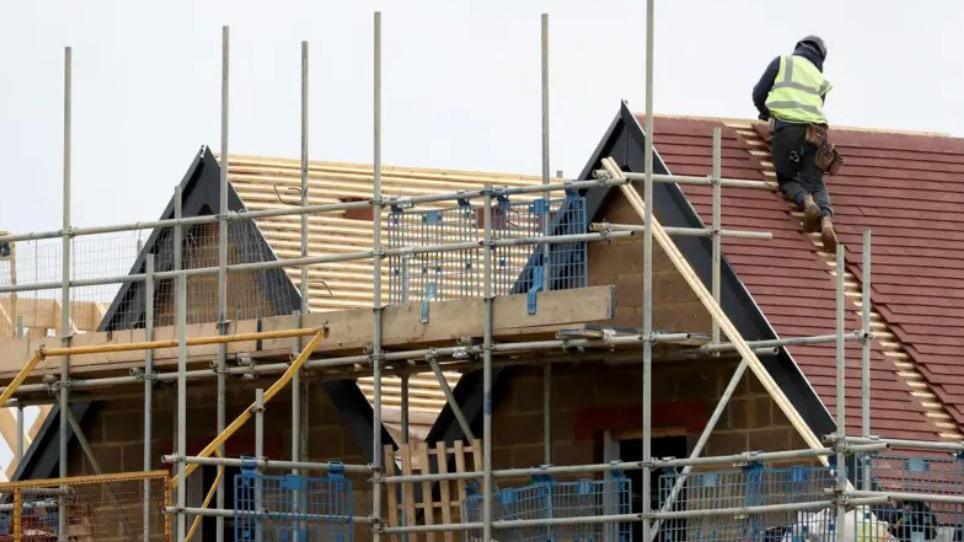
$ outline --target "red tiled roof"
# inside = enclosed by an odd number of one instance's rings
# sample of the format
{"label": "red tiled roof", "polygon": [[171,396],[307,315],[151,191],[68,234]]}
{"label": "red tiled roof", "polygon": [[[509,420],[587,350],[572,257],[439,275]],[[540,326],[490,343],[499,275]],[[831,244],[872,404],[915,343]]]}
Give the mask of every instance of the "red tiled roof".
{"label": "red tiled roof", "polygon": [[[846,244],[850,280],[859,282],[862,230],[873,229],[872,301],[892,339],[874,342],[872,360],[872,429],[875,434],[895,438],[935,439],[948,428],[935,425],[945,411],[960,431],[964,424],[964,278],[964,139],[927,135],[837,130],[832,135],[847,162],[839,175],[826,179],[836,213],[835,222],[842,242]],[[835,289],[827,258],[802,229],[800,219],[777,191],[726,188],[723,193],[723,221],[727,227],[772,231],[773,241],[724,239],[724,255],[780,336],[833,333]],[[707,175],[711,165],[712,128],[723,125],[723,173],[724,177],[773,180],[768,151],[751,123],[704,119],[656,117],[654,145],[672,174]],[[835,350],[831,344],[790,348],[790,352],[832,414],[835,407]],[[848,433],[860,433],[859,347],[848,341]],[[710,188],[686,186],[683,190],[706,223],[711,217]],[[859,328],[858,306],[847,302],[847,330]],[[913,389],[907,378],[908,370],[924,380]],[[937,396],[937,401],[927,396],[928,390]]]}

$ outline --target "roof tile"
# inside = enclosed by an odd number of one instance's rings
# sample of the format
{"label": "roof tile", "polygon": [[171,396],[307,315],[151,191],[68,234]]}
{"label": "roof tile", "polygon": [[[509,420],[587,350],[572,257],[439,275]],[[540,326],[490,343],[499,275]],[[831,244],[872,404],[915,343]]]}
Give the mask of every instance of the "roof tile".
{"label": "roof tile", "polygon": [[[874,233],[873,302],[876,309],[954,420],[964,429],[964,367],[961,354],[964,343],[964,289],[964,139],[933,135],[837,130],[832,135],[846,162],[839,175],[826,178],[836,213],[835,222],[843,242],[847,245],[848,271],[860,281],[860,237],[863,230],[870,227]],[[724,240],[724,256],[747,287],[780,336],[792,336],[833,333],[835,290],[830,268],[808,236],[801,231],[800,219],[777,191],[725,189],[723,200],[724,227],[768,230],[774,234],[774,241]],[[766,179],[764,161],[770,158],[749,151],[768,151],[758,136],[766,128],[757,122],[739,131],[719,120],[670,117],[656,117],[654,141],[660,156],[675,175],[709,175],[713,127],[723,127],[723,176],[734,178]],[[889,437],[936,439],[939,432],[878,341],[874,343],[872,360],[873,432]],[[790,352],[832,413],[835,402],[835,353],[832,345],[791,347]],[[859,430],[859,374],[848,372],[848,429]],[[686,185],[684,191],[706,223],[711,217],[711,189]],[[848,330],[859,326],[857,307],[847,304]],[[856,365],[858,349],[849,343],[847,360]]]}

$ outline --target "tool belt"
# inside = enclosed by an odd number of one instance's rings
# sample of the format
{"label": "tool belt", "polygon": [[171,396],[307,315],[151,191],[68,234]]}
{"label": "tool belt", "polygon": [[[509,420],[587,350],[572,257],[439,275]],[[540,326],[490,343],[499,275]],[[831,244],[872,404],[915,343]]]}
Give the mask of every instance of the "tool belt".
{"label": "tool belt", "polygon": [[805,137],[806,142],[816,147],[817,151],[815,161],[817,167],[828,174],[833,175],[837,173],[844,162],[843,158],[837,150],[834,144],[829,141],[829,129],[826,125],[808,124]]}

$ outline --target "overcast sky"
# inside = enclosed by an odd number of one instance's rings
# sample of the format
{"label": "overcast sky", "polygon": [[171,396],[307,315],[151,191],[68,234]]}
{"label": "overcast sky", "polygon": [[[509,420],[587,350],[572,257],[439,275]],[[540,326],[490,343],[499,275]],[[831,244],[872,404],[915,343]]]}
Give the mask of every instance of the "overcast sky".
{"label": "overcast sky", "polygon": [[[74,46],[73,223],[78,226],[156,218],[200,145],[219,146],[220,25],[231,25],[231,151],[296,158],[299,147],[299,40],[311,43],[311,158],[365,162],[371,158],[372,10],[384,10],[384,162],[390,164],[537,173],[540,166],[539,83],[539,12],[551,13],[551,168],[577,173],[624,98],[638,111],[644,105],[644,0],[636,0],[312,2],[166,2],[2,2],[0,23],[0,228],[18,232],[59,227],[61,202],[63,46]],[[964,61],[964,2],[953,0],[919,2],[867,0],[791,2],[767,0],[658,0],[655,101],[657,112],[705,116],[752,117],[750,89],[769,60],[807,33],[821,33],[830,49],[826,70],[835,87],[826,105],[831,123],[890,129],[936,131],[964,135]]]}

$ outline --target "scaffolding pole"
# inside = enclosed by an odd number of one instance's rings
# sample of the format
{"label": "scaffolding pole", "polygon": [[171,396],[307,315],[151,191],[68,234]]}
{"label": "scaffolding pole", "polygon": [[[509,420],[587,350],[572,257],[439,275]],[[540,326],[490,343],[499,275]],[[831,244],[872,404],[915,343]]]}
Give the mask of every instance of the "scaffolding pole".
{"label": "scaffolding pole", "polygon": [[[47,357],[66,354],[75,355],[177,347],[177,340],[156,340],[151,342],[120,343],[104,345],[46,349],[37,353],[8,385],[0,389],[0,404],[4,404],[17,393],[34,393],[49,390],[45,383],[21,384],[33,368]],[[637,334],[616,336],[601,339],[575,338],[493,343],[492,350],[494,354],[512,354],[558,350],[562,352],[580,351],[590,349],[602,350],[642,345],[642,336]],[[434,347],[383,353],[382,361],[401,361],[426,360],[430,357],[446,363],[445,367],[471,367],[470,357],[483,355],[482,345]],[[188,346],[288,338],[311,335],[319,330],[315,328],[243,333],[226,336],[197,337],[187,338]],[[776,347],[784,346],[835,342],[836,334],[746,342],[755,352],[774,355]],[[77,390],[83,390],[142,383],[143,375],[129,375],[72,380],[71,387]],[[371,365],[370,353],[310,360],[304,367],[309,370]],[[229,366],[226,374],[235,376],[276,374],[285,372],[290,366],[286,361],[248,366]],[[718,345],[705,345],[681,351],[679,359],[689,359],[713,352],[730,353],[735,350],[731,342]],[[653,333],[653,343],[661,343],[692,339],[688,333]],[[216,377],[216,368],[188,370],[188,380]],[[155,372],[152,379],[156,382],[177,381],[176,372]],[[493,364],[502,366],[530,364],[534,361],[519,359],[508,359]],[[572,356],[566,355],[557,359],[539,360],[538,364],[568,362]],[[405,374],[412,370],[408,366],[392,368],[395,374]],[[859,340],[860,330],[845,335],[846,340]],[[351,375],[341,373],[338,378],[351,378]]]}
{"label": "scaffolding pole", "polygon": [[[549,68],[548,64],[549,58],[549,18],[547,13],[543,13],[540,18],[541,28],[541,145],[542,152],[541,163],[541,170],[542,186],[550,185],[549,114]],[[544,237],[548,237],[550,233],[550,226],[551,218],[549,192],[543,192],[543,199],[544,211],[542,232]],[[550,245],[542,245],[542,260],[544,271],[548,273],[550,266]],[[544,275],[543,291],[547,291],[552,287],[548,275]]]}
{"label": "scaffolding pole", "polygon": [[[400,392],[401,398],[400,411],[400,419],[402,444],[409,444],[410,438],[409,415],[409,397],[410,375],[407,371],[400,375]],[[444,379],[444,374],[440,384]]]}
{"label": "scaffolding pole", "polygon": [[[722,176],[722,132],[720,127],[714,127],[713,132],[712,165],[712,252],[712,265],[711,288],[714,301],[721,306],[721,277],[722,243],[721,233],[722,229],[722,187],[720,183]],[[711,340],[714,345],[720,343],[720,329],[718,320],[713,317],[711,325]]]}
{"label": "scaffolding pole", "polygon": [[[653,182],[659,183],[684,184],[700,186],[712,186],[715,182],[709,177],[662,174],[653,174]],[[742,188],[771,189],[774,183],[763,181],[721,178],[718,183],[723,187]],[[630,172],[626,172],[625,177],[631,181],[645,181],[645,174]]]}
{"label": "scaffolding pole", "polygon": [[643,541],[651,541],[651,521],[644,516],[651,513],[651,481],[652,469],[649,463],[651,461],[652,403],[652,317],[653,305],[652,301],[653,283],[653,164],[653,123],[654,19],[654,0],[646,0],[646,43],[645,98],[646,110],[644,148],[644,195],[643,284],[643,316],[642,405],[642,458],[644,466],[642,470],[642,528]]}
{"label": "scaffolding pole", "polygon": [[[297,205],[280,208],[231,212],[227,218],[228,221],[233,221],[307,214],[317,214],[350,210],[371,209],[374,205],[372,200],[355,201],[303,206]],[[166,219],[91,227],[81,227],[73,228],[66,233],[72,237],[76,237],[157,228],[169,228],[180,224],[186,226],[218,223],[218,215],[201,215],[176,219]],[[628,178],[618,179],[600,178],[585,180],[561,180],[547,185],[534,185],[497,188],[498,193],[505,196],[530,194],[548,191],[583,190],[595,187],[616,187],[630,182]],[[383,198],[383,207],[390,206],[409,208],[417,205],[447,201],[479,199],[483,196],[481,188],[444,193],[415,196],[392,196]],[[0,235],[0,242],[10,242],[31,241],[63,237],[65,233],[63,229],[57,230]],[[753,188],[770,188],[764,181],[724,180],[724,186],[729,182],[751,183]]]}
{"label": "scaffolding pole", "polygon": [[[258,461],[264,460],[264,410],[263,389],[259,388],[256,391],[256,396],[254,405],[255,429],[255,456]],[[259,514],[264,513],[263,492],[263,481],[260,475],[264,473],[260,467],[256,466],[257,472],[259,476],[256,478],[255,495],[255,511]],[[256,542],[263,542],[263,521],[256,521],[255,538]]]}
{"label": "scaffolding pole", "polygon": [[[234,458],[214,456],[189,456],[182,458],[184,463],[205,466],[241,467],[253,464],[264,470],[268,469],[322,471],[338,470],[342,469],[346,473],[370,474],[374,471],[371,465],[354,465],[337,462],[320,462],[298,461],[272,460],[266,457],[253,460],[249,458]],[[178,463],[178,457],[174,455],[166,455],[161,458],[164,463]],[[262,396],[262,408],[264,408],[264,401]],[[256,404],[253,409],[257,408]]]}
{"label": "scaffolding pole", "polygon": [[[547,187],[550,183],[549,80],[549,16],[544,12],[541,17],[541,90],[542,144],[542,184]],[[551,416],[550,412],[552,371],[551,364],[546,364],[543,370],[543,464],[550,464],[552,456],[551,435]],[[548,292],[551,288],[550,263],[550,244],[543,244],[543,290]],[[545,213],[543,220],[543,236],[547,238],[550,234],[550,227],[551,217],[549,191],[543,193],[543,202]]]}
{"label": "scaffolding pole", "polygon": [[845,320],[845,303],[846,299],[844,290],[845,256],[845,246],[841,243],[836,246],[836,272],[835,276],[836,292],[836,397],[836,459],[836,489],[837,493],[836,506],[837,518],[844,518],[846,513],[846,503],[842,497],[848,488],[848,480],[846,470],[846,452],[844,443],[846,436],[846,368],[844,332]]}
{"label": "scaffolding pole", "polygon": [[492,219],[492,198],[487,190],[484,200],[483,218],[484,254],[483,291],[483,429],[482,448],[483,454],[482,483],[483,499],[482,522],[482,542],[492,542],[492,494],[493,488],[492,479],[492,361],[493,327],[492,315],[493,293],[492,278],[493,270]]}
{"label": "scaffolding pole", "polygon": [[545,363],[543,367],[543,383],[542,412],[543,418],[542,422],[543,426],[543,463],[548,465],[552,463],[552,443],[551,439],[552,431],[551,423],[552,419],[551,413],[552,395],[552,363]]}
{"label": "scaffolding pole", "polygon": [[[178,456],[183,457],[186,453],[187,397],[187,384],[186,373],[187,369],[186,294],[186,276],[180,275],[176,281],[175,294],[175,304],[178,360],[177,365],[176,419],[176,447]],[[174,269],[180,269],[183,264],[183,226],[179,226],[175,228],[174,241]],[[180,512],[176,515],[176,530],[177,542],[184,542],[186,533],[186,516]],[[175,190],[175,216],[180,217],[182,213],[183,197],[182,186],[178,184]],[[180,484],[177,488],[177,506],[179,510],[186,506],[186,489],[185,484]],[[185,466],[182,462],[177,464],[177,471],[179,479],[184,479]]]}
{"label": "scaffolding pole", "polygon": [[[143,452],[144,472],[152,471],[153,453],[152,443],[153,435],[153,419],[154,353],[153,349],[146,349],[145,353],[144,384],[144,425],[143,430],[144,448]],[[154,328],[154,282],[153,277],[155,262],[155,254],[147,253],[145,260],[145,341],[153,341]],[[143,484],[144,498],[143,523],[143,542],[150,542],[151,530],[150,520],[151,512],[150,507],[151,491],[150,480],[145,480]]]}
{"label": "scaffolding pole", "polygon": [[[300,131],[301,135],[300,162],[300,203],[303,208],[309,204],[308,102],[309,48],[307,41],[301,41],[301,108]],[[303,416],[303,403],[307,403],[307,386],[302,387],[302,371],[298,371],[293,377],[291,387],[291,459],[295,463],[301,460],[307,439],[307,423]],[[300,269],[300,282],[299,286],[300,302],[298,317],[299,327],[303,327],[306,315],[309,311],[309,267],[303,264]],[[309,238],[308,214],[301,214],[300,219],[300,254],[302,258],[308,258]],[[295,514],[300,514],[303,497],[296,489],[292,496]],[[301,528],[295,528],[295,542],[301,542]],[[303,347],[303,338],[299,338],[296,345],[299,352]],[[296,468],[291,471],[293,475],[300,475],[300,470]]]}
{"label": "scaffolding pole", "polygon": [[[870,316],[872,308],[871,297],[871,231],[868,229],[863,232],[862,245],[862,284],[861,307],[861,318],[863,333],[861,340],[861,412],[862,436],[866,438],[871,437],[871,416],[870,412],[871,388],[871,345]],[[863,470],[862,490],[871,491],[871,474],[869,466],[865,465]]]}
{"label": "scaffolding pole", "polygon": [[[381,178],[381,14],[377,10],[374,14],[373,135],[373,193],[374,197],[373,220],[373,321],[372,354],[373,384],[373,427],[372,462],[376,473],[382,473],[382,405],[381,401],[382,339],[382,317],[383,313],[381,285],[382,275],[382,214],[383,208]],[[382,484],[375,476],[372,483],[372,512],[374,527],[372,531],[373,542],[379,542],[381,537],[381,519]]]}
{"label": "scaffolding pole", "polygon": [[[229,104],[230,30],[225,24],[222,29],[221,96],[221,146],[219,176],[219,205],[218,224],[219,234],[218,259],[219,263],[218,276],[218,333],[226,336],[228,327],[227,302],[227,252],[229,225],[226,217],[229,213],[228,204],[229,134]],[[227,345],[223,343],[218,345],[217,360],[217,405],[216,416],[218,433],[223,431],[226,421],[226,406],[225,401],[227,383],[225,373],[226,367]],[[217,481],[216,504],[219,508],[223,507],[225,500],[223,476]],[[217,518],[216,523],[217,542],[223,542],[224,518]],[[217,452],[223,456],[224,452],[223,445]]]}
{"label": "scaffolding pole", "polygon": [[[69,311],[70,304],[71,238],[69,234],[71,227],[71,141],[72,119],[72,47],[66,47],[64,61],[63,177],[62,224],[63,233],[62,244],[61,319],[60,323],[61,347],[70,347],[72,334]],[[58,389],[60,414],[59,419],[59,477],[64,478],[68,473],[68,419],[66,415],[69,405],[69,356],[62,356],[60,364],[60,381]],[[58,536],[61,541],[66,542],[68,534],[65,498],[61,495],[58,508],[59,520]]]}
{"label": "scaffolding pole", "polygon": [[874,444],[887,445],[894,448],[937,451],[953,453],[964,453],[964,442],[927,441],[908,439],[881,438],[875,437],[847,437],[843,440],[850,446],[855,446],[868,444]]}
{"label": "scaffolding pole", "polygon": [[[227,265],[227,271],[257,271],[280,268],[369,259],[374,258],[374,252],[362,250],[349,253],[301,258],[281,259]],[[598,241],[605,241],[636,236],[636,232],[631,230],[622,230],[594,233],[554,235],[547,238],[535,236],[500,239],[490,242],[495,246],[516,246]],[[381,250],[381,256],[411,255],[435,252],[451,252],[478,249],[482,246],[480,241],[465,241],[467,242],[446,243],[437,245],[409,246]],[[145,278],[143,273],[131,274],[104,278],[72,280],[67,284],[76,287],[123,283],[142,282]],[[155,279],[160,280],[172,279],[182,275],[192,277],[216,274],[219,270],[218,266],[196,267],[187,269],[155,272]],[[24,284],[0,287],[0,293],[43,290],[61,287],[61,282]]]}

